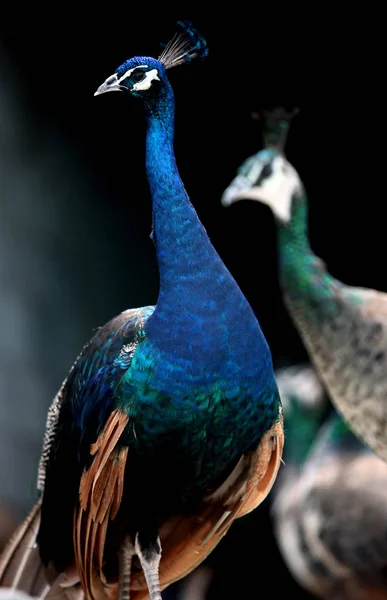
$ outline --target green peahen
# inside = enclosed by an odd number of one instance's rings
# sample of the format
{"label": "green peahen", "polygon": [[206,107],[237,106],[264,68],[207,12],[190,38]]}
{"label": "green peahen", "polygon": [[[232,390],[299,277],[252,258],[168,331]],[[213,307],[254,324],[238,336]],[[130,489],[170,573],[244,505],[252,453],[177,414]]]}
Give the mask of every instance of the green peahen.
{"label": "green peahen", "polygon": [[226,206],[243,199],[256,200],[269,206],[275,217],[277,229],[279,264],[279,278],[285,304],[300,334],[308,352],[336,407],[360,438],[375,450],[380,457],[387,461],[387,294],[375,290],[348,286],[330,275],[325,265],[313,252],[309,244],[307,217],[307,195],[297,172],[284,156],[283,149],[291,116],[279,108],[266,115],[265,128],[266,148],[246,160],[240,168],[236,177],[223,193],[222,203]]}
{"label": "green peahen", "polygon": [[39,476],[40,500],[5,550],[0,566],[0,585],[22,589],[47,600],[64,596],[72,599],[85,594],[87,600],[160,598],[160,590],[187,574],[204,559],[225,534],[234,520],[252,510],[266,497],[276,477],[282,453],[283,439],[281,406],[269,348],[251,307],[214,249],[186,193],[176,165],[173,145],[174,131],[174,94],[165,71],[207,53],[206,42],[188,23],[181,23],[182,31],[167,45],[159,58],[134,57],[122,64],[98,89],[95,95],[118,90],[142,100],[147,122],[146,167],[153,207],[153,238],[160,277],[158,305],[127,310],[100,328],[82,350],[49,411]]}
{"label": "green peahen", "polygon": [[[298,583],[316,597],[326,600],[387,600],[387,464],[359,440],[329,404],[329,400],[313,368],[306,364],[279,369],[276,373],[277,382],[283,404],[286,440],[284,451],[285,466],[281,471],[272,492],[272,517],[276,539],[285,563]],[[324,421],[327,408],[331,412]]]}

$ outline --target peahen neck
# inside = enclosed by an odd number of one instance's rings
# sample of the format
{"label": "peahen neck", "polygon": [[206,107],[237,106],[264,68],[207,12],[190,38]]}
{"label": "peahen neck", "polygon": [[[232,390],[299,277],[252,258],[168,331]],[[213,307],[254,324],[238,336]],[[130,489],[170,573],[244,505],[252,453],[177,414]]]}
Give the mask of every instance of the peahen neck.
{"label": "peahen neck", "polygon": [[308,230],[307,197],[303,189],[293,197],[291,217],[288,223],[278,223],[278,232],[279,274],[281,287],[289,299],[298,302],[314,302],[330,296],[336,281],[328,273],[323,262],[312,251],[309,243]]}
{"label": "peahen neck", "polygon": [[[153,206],[153,238],[155,244],[160,278],[159,295],[156,308],[147,325],[148,338],[157,342],[158,346],[167,349],[180,356],[205,355],[207,360],[219,360],[213,343],[216,338],[218,349],[224,351],[230,344],[229,334],[231,327],[235,328],[236,318],[241,324],[241,333],[252,334],[246,343],[257,346],[257,335],[261,344],[263,353],[267,353],[266,343],[253,313],[242,293],[212,245],[188,197],[176,165],[174,150],[174,96],[169,82],[165,80],[159,98],[146,106],[147,126],[146,151],[146,166]],[[234,339],[239,341],[239,335],[234,335]],[[166,323],[168,332],[166,336]]]}

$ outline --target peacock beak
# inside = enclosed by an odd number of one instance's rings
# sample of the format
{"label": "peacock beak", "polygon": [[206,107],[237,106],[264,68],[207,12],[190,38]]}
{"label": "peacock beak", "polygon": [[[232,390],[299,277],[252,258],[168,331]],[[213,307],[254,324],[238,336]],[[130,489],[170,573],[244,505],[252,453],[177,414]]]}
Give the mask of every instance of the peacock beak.
{"label": "peacock beak", "polygon": [[113,75],[107,78],[103,84],[99,86],[94,95],[95,96],[101,95],[101,94],[113,91],[121,91],[121,89],[119,83],[118,77],[115,73]]}

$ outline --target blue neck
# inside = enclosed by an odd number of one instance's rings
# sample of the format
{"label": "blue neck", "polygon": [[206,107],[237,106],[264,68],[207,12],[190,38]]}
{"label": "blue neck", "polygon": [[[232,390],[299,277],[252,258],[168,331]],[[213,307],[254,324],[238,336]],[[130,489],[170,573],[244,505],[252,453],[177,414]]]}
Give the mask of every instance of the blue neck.
{"label": "blue neck", "polygon": [[176,294],[176,286],[182,286],[182,278],[195,275],[196,271],[195,265],[203,265],[203,260],[215,259],[215,252],[202,225],[189,199],[178,171],[175,159],[173,142],[174,134],[174,96],[170,84],[165,82],[160,96],[155,104],[147,105],[147,119],[148,125],[146,145],[146,167],[153,203],[153,232],[160,275],[160,287],[163,292],[172,291]]}
{"label": "blue neck", "polygon": [[[212,245],[188,197],[176,165],[173,142],[174,132],[174,96],[169,82],[165,79],[159,97],[146,105],[147,124],[146,165],[153,205],[153,233],[160,276],[160,285],[157,306],[146,327],[148,338],[164,350],[169,350],[177,355],[192,358],[192,353],[207,355],[207,365],[209,355],[217,361],[216,351],[228,352],[234,343],[230,338],[230,328],[235,329],[235,322],[242,324],[240,334],[245,333],[244,347],[252,343],[257,350],[257,336],[266,349],[266,344],[256,319],[248,303]],[[240,335],[234,333],[234,337],[240,344]],[[214,348],[214,338],[217,342]]]}

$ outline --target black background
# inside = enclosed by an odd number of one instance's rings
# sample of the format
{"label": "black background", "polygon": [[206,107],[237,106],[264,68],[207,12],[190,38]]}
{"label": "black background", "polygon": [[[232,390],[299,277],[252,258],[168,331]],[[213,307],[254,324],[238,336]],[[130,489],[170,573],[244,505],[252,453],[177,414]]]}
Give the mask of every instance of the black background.
{"label": "black background", "polygon": [[[93,98],[94,90],[126,59],[136,55],[159,55],[160,45],[173,35],[176,20],[189,18],[208,40],[208,59],[169,71],[176,98],[176,124],[175,147],[178,166],[188,193],[212,241],[255,310],[270,345],[276,365],[283,357],[291,361],[303,360],[306,354],[283,306],[277,280],[275,230],[271,212],[258,203],[240,202],[228,209],[221,207],[220,196],[242,161],[262,147],[260,125],[250,117],[253,111],[276,105],[301,108],[291,127],[286,152],[307,187],[310,209],[310,234],[313,250],[325,260],[331,273],[347,283],[386,290],[384,205],[386,201],[383,152],[378,151],[385,138],[382,43],[377,25],[382,16],[364,9],[356,15],[355,8],[339,14],[337,8],[315,3],[312,9],[236,3],[208,14],[208,8],[158,5],[110,2],[88,9],[63,3],[48,7],[9,5],[0,22],[0,42],[19,77],[18,95],[36,131],[53,130],[59,142],[67,144],[102,191],[92,202],[109,204],[109,210],[121,214],[115,235],[125,241],[117,260],[118,280],[101,282],[101,290],[110,284],[118,287],[123,301],[119,308],[156,303],[158,278],[153,246],[149,238],[151,223],[151,206],[144,169],[145,129],[141,103],[120,93]],[[238,522],[207,562],[217,568],[209,597],[262,597],[271,585],[270,596],[276,598],[280,591],[297,591],[297,598],[309,597],[299,590],[282,563],[272,537],[268,501],[253,514]],[[118,311],[116,306],[106,306],[107,319]]]}

